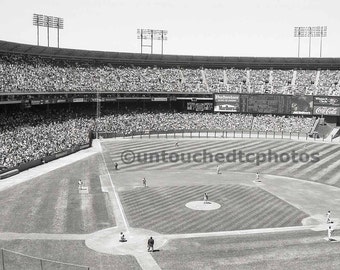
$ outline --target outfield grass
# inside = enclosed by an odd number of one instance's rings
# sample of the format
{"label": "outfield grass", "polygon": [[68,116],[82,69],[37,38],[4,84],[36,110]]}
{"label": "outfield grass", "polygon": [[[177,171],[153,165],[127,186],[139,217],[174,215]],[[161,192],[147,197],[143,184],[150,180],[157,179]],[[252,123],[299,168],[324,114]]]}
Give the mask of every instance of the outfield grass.
{"label": "outfield grass", "polygon": [[[89,266],[91,270],[139,270],[141,269],[136,259],[132,256],[116,256],[98,253],[87,248],[83,241],[60,241],[56,240],[52,241],[44,240],[16,240],[14,241],[0,241],[0,247],[35,257],[68,263]],[[5,262],[6,270],[35,270],[40,269],[40,261],[35,259],[23,258],[20,256],[14,256],[6,252],[5,253]],[[54,264],[45,263],[45,266],[49,266],[48,270],[55,270],[59,269],[68,270],[81,270],[77,268],[70,267]],[[2,260],[0,255],[0,266],[2,266]]]}
{"label": "outfield grass", "polygon": [[[92,156],[92,157],[82,160],[8,189],[4,191],[0,192],[0,230],[4,232],[37,233],[90,233],[105,228],[115,226],[115,221],[112,213],[111,204],[106,193],[102,193],[99,178],[98,160],[99,156]],[[89,194],[79,194],[77,182],[81,178],[89,188]]]}
{"label": "outfield grass", "polygon": [[[304,150],[310,151],[317,150],[321,152],[323,158],[320,164],[275,164],[265,163],[258,167],[253,164],[222,164],[222,174],[217,177],[215,170],[217,164],[142,164],[120,165],[119,170],[115,171],[113,165],[122,151],[127,149],[142,150],[152,152],[165,149],[176,151],[193,151],[205,148],[212,152],[227,151],[236,147],[249,151],[271,148],[280,151],[302,148],[305,143],[291,141],[231,140],[222,141],[214,140],[188,140],[181,142],[178,148],[174,147],[174,141],[136,140],[104,142],[104,156],[124,209],[130,227],[147,229],[166,234],[173,234],[239,230],[275,227],[298,226],[307,215],[286,202],[256,186],[251,179],[259,167],[261,173],[285,175],[335,185],[340,185],[337,178],[338,146],[308,143]],[[0,193],[0,232],[44,233],[69,233],[80,234],[93,232],[116,225],[111,204],[106,193],[101,192],[99,177],[105,173],[100,155],[95,155],[36,178]],[[281,270],[340,269],[340,260],[339,243],[330,243],[324,240],[325,232],[302,232],[278,233],[185,239],[172,240],[152,255],[162,269],[238,269],[276,269]],[[129,269],[141,269],[135,258],[130,256],[113,256],[97,253],[87,248],[83,241],[67,240],[17,240],[13,241],[0,241],[0,247],[37,257],[76,264],[88,265],[94,270]],[[186,202],[202,200],[204,192],[208,192],[210,200],[220,204],[221,208],[211,211],[196,211],[185,207]],[[89,194],[78,194],[77,183],[79,179],[84,180],[89,189]],[[147,177],[149,187],[143,188],[140,180],[143,176]],[[36,269],[32,263],[21,269]],[[13,269],[19,269],[16,264]]]}
{"label": "outfield grass", "polygon": [[162,270],[195,270],[197,269],[238,270],[316,270],[325,269],[336,270],[340,269],[340,243],[331,243],[323,239],[325,232],[299,231],[301,232],[274,233],[251,235],[243,235],[224,237],[215,237],[172,240],[158,252],[152,254]]}
{"label": "outfield grass", "polygon": [[[214,160],[211,162],[192,162],[188,163],[182,162],[158,162],[148,163],[136,161],[128,164],[123,164],[120,159],[121,155],[124,151],[131,150],[136,154],[151,153],[160,153],[164,151],[169,154],[170,153],[184,154],[191,153],[202,153],[205,149],[208,153],[215,154],[219,153],[226,154],[234,151],[242,151],[244,154],[249,153],[265,153],[267,158],[269,150],[277,155],[284,154],[291,154],[293,150],[297,154],[298,162],[293,162],[292,157],[286,162],[275,162],[274,154],[271,161],[268,159],[258,164],[254,162],[247,162],[237,159],[234,161],[221,163],[221,172],[226,173],[231,171],[236,172],[249,172],[254,173],[258,171],[262,174],[267,174],[284,176],[313,181],[340,187],[340,172],[338,169],[340,165],[340,160],[338,156],[340,148],[338,144],[317,143],[300,141],[275,139],[201,139],[186,139],[182,140],[168,139],[156,139],[112,140],[104,141],[102,145],[106,162],[110,171],[114,173],[114,161],[119,162],[121,171],[138,172],[140,175],[144,170],[167,171],[185,171],[192,170],[205,172],[206,171],[216,171],[216,166],[218,163]],[[319,162],[311,162],[311,155],[316,152],[319,158]],[[303,162],[299,161],[300,155],[308,155],[308,162]],[[179,141],[179,148],[174,145],[176,141]]]}

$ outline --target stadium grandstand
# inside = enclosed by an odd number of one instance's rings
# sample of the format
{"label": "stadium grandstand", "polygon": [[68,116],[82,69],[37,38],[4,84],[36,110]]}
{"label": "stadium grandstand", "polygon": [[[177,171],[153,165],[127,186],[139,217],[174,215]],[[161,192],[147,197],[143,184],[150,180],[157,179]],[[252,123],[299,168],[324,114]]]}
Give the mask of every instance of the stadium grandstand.
{"label": "stadium grandstand", "polygon": [[[26,264],[31,269],[77,269],[162,269],[199,269],[236,269],[307,269],[305,258],[315,260],[323,254],[326,243],[321,242],[325,216],[320,213],[329,202],[324,198],[340,186],[337,176],[340,115],[340,58],[294,58],[158,55],[55,48],[0,41],[0,203],[8,205],[0,211],[0,229],[0,265],[13,265],[12,269]],[[169,150],[178,158],[177,151],[194,153],[205,147],[203,153],[215,151],[226,152],[237,149],[251,152],[257,158],[258,151],[271,158],[271,151],[299,153],[303,158],[288,164],[284,158],[276,163],[255,161],[231,163],[225,161],[211,164],[135,163],[123,160],[125,152],[139,151],[162,152]],[[205,254],[205,245],[221,252],[220,265]],[[282,264],[273,254],[280,254],[281,245],[287,248],[291,261]],[[158,247],[152,255],[146,255],[146,241],[152,234]],[[294,261],[294,254],[300,253],[307,243],[311,244],[313,251]],[[182,267],[176,258],[182,251],[190,258]],[[246,254],[251,249],[258,256],[262,256],[260,250],[265,249],[265,262]],[[338,250],[327,247],[335,263],[339,265]],[[308,160],[318,153],[323,167]],[[310,198],[304,200],[300,198],[309,189]],[[238,252],[248,259],[239,263]],[[321,194],[323,199],[313,200],[315,194]],[[217,244],[221,239],[226,243],[222,248]],[[204,195],[204,204],[195,197]],[[37,173],[33,168],[49,168]],[[272,154],[280,160],[283,154]],[[335,226],[340,219],[333,218]],[[26,208],[19,206],[21,199]],[[340,211],[332,201],[331,206]],[[326,262],[317,266],[329,266]],[[187,261],[182,256],[179,261]]]}
{"label": "stadium grandstand", "polygon": [[[40,160],[71,148],[89,144],[94,132],[98,132],[128,135],[141,132],[198,131],[204,130],[219,131],[248,131],[299,132],[304,135],[315,132],[318,127],[315,120],[321,116],[333,126],[339,123],[340,107],[340,60],[323,58],[258,58],[149,55],[64,49],[36,46],[0,41],[0,98],[2,122],[1,127],[2,134],[1,163],[2,170],[15,168],[29,161]],[[323,138],[327,137],[332,128],[321,128]],[[72,127],[72,137],[68,134]]]}

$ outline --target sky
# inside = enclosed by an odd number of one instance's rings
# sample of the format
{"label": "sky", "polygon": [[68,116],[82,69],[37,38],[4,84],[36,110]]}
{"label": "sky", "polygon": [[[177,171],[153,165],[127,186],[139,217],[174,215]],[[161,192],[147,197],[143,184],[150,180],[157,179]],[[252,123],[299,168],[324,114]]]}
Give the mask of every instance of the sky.
{"label": "sky", "polygon": [[[155,29],[168,31],[168,40],[164,42],[164,54],[182,55],[225,56],[273,57],[298,57],[298,38],[294,37],[294,26],[328,26],[327,36],[322,41],[322,57],[340,57],[340,0],[334,0],[182,0],[27,0],[0,0],[0,40],[37,45],[37,29],[32,22],[34,13],[64,18],[64,29],[60,30],[60,47],[91,50],[141,53],[140,42],[137,38],[137,29]],[[309,57],[309,38],[300,38],[300,57]],[[311,57],[320,57],[320,38],[311,38]],[[40,45],[47,46],[47,28],[40,28]],[[56,29],[50,29],[50,46],[57,47],[57,34]],[[153,53],[161,53],[161,41],[154,41]],[[150,53],[150,48],[144,47],[144,53]]]}

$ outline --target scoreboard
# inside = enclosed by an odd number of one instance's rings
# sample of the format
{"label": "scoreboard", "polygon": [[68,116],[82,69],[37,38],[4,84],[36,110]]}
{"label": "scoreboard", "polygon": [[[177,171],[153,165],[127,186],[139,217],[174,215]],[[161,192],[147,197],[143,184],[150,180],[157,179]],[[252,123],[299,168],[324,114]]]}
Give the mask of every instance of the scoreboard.
{"label": "scoreboard", "polygon": [[240,96],[240,111],[246,113],[260,113],[283,114],[291,114],[291,96],[275,95],[251,95],[245,94]]}
{"label": "scoreboard", "polygon": [[312,115],[329,115],[340,116],[340,97],[320,96],[298,96],[274,94],[244,94],[222,93],[214,93],[214,112],[230,112],[251,113],[258,114],[256,113],[281,114],[289,114]]}

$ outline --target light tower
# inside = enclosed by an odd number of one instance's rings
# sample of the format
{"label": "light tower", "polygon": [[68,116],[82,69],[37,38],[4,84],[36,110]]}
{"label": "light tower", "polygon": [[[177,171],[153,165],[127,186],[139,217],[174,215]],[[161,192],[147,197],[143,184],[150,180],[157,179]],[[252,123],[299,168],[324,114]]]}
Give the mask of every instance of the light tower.
{"label": "light tower", "polygon": [[40,43],[39,32],[39,27],[46,27],[47,29],[47,44],[49,48],[49,32],[50,28],[54,28],[57,29],[57,46],[59,49],[59,43],[60,35],[59,31],[64,28],[64,19],[62,18],[50,16],[39,14],[33,14],[33,25],[38,27],[37,28],[37,43],[38,47]]}
{"label": "light tower", "polygon": [[298,57],[300,57],[300,38],[303,37],[309,37],[309,57],[311,57],[311,41],[312,37],[320,37],[320,57],[322,57],[322,38],[327,36],[327,26],[317,26],[313,27],[310,26],[306,27],[295,27],[294,30],[294,37],[298,37]]}
{"label": "light tower", "polygon": [[[137,29],[137,39],[140,39],[141,41],[141,53],[143,53],[143,47],[149,47],[151,50],[151,54],[153,54],[153,41],[156,40],[161,40],[161,54],[163,54],[164,42],[166,39],[167,41],[167,35],[168,31],[167,30],[163,30],[145,29]],[[149,40],[152,42],[149,44],[145,44],[144,45],[143,40]]]}

